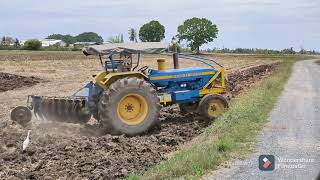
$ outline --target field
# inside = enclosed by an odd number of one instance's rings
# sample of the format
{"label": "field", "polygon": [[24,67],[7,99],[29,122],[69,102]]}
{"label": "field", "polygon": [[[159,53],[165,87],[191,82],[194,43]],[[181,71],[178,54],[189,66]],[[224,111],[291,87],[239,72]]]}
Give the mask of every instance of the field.
{"label": "field", "polygon": [[[92,75],[101,70],[100,62],[94,57],[86,57],[79,52],[38,52],[16,51],[0,51],[0,73],[10,73],[1,75],[0,108],[0,138],[0,179],[6,179],[14,177],[27,178],[50,179],[60,177],[73,179],[78,178],[85,178],[96,179],[100,177],[111,178],[117,178],[124,177],[131,173],[139,173],[169,157],[172,152],[178,149],[201,133],[210,123],[188,114],[181,114],[177,106],[163,108],[161,112],[161,124],[153,130],[144,135],[136,137],[112,136],[104,133],[98,128],[99,124],[93,119],[85,127],[78,125],[70,124],[33,121],[26,129],[10,121],[9,115],[12,108],[19,105],[26,105],[26,96],[32,94],[54,96],[68,96],[92,79]],[[294,57],[280,56],[252,55],[241,55],[212,54],[206,55],[216,59],[227,68],[229,97],[233,97],[243,90],[250,87],[255,82],[271,73],[278,63]],[[31,129],[31,144],[29,149],[25,154],[20,151],[27,129]],[[156,69],[157,55],[144,55],[143,64]],[[181,67],[190,67],[201,66],[197,63],[181,60]],[[11,80],[18,83],[12,83],[10,87],[4,88]],[[168,57],[167,67],[173,67]]]}

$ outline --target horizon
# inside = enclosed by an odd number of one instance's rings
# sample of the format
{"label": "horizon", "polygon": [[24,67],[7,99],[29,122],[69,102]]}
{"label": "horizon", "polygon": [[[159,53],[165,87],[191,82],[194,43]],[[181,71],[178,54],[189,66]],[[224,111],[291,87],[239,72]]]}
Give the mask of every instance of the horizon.
{"label": "horizon", "polygon": [[172,2],[168,0],[164,0],[160,5],[146,0],[139,0],[134,2],[126,0],[121,0],[114,2],[102,2],[97,0],[82,2],[72,0],[65,2],[60,0],[53,2],[39,2],[35,1],[21,2],[4,0],[2,3],[2,10],[0,13],[1,26],[0,36],[8,36],[16,38],[20,40],[37,39],[43,39],[52,34],[68,34],[75,35],[85,32],[96,32],[105,40],[112,36],[123,34],[126,42],[128,39],[128,33],[129,28],[134,28],[138,30],[144,24],[152,20],[157,20],[166,27],[166,37],[163,42],[170,42],[171,38],[177,33],[176,29],[184,20],[194,17],[204,17],[216,24],[219,30],[218,38],[212,42],[202,46],[201,49],[226,48],[232,49],[239,48],[249,48],[270,49],[279,50],[292,47],[296,50],[302,49],[320,51],[318,44],[320,38],[320,2],[296,0],[291,1],[287,0],[280,2],[273,0],[265,0],[261,1],[253,0],[242,2],[241,0],[213,1],[205,0],[200,3],[196,1],[191,1],[187,3],[181,0]]}

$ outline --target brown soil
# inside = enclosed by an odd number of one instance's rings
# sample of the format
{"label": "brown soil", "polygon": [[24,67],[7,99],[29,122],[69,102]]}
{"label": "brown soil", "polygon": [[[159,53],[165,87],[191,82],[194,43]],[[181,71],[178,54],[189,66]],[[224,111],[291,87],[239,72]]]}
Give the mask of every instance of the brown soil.
{"label": "brown soil", "polygon": [[40,78],[31,77],[26,77],[12,74],[0,72],[0,84],[1,84],[0,88],[0,92],[2,92],[15,89],[16,88],[24,87],[25,86],[29,87],[37,83],[39,83]]}
{"label": "brown soil", "polygon": [[49,61],[56,60],[66,60],[75,59],[79,60],[84,59],[93,59],[96,57],[87,57],[83,55],[81,51],[71,52],[68,51],[64,52],[46,51],[32,52],[24,51],[26,52],[20,51],[11,51],[13,52],[2,53],[4,52],[0,53],[0,61],[32,61],[51,60]]}
{"label": "brown soil", "polygon": [[[154,165],[167,158],[168,154],[176,150],[184,143],[189,141],[201,133],[210,123],[197,118],[193,115],[187,114],[181,114],[177,106],[166,107],[161,110],[161,121],[160,125],[145,135],[134,137],[104,135],[98,134],[99,130],[95,124],[84,127],[76,125],[62,123],[58,124],[48,123],[35,123],[30,125],[31,133],[31,144],[25,152],[21,151],[22,143],[26,136],[27,130],[11,121],[0,122],[0,179],[10,179],[14,177],[24,179],[81,179],[85,178],[92,179],[100,179],[98,178],[112,179],[124,177],[131,173],[135,173],[140,172]],[[228,74],[228,89],[231,94],[231,97],[238,93],[249,86],[257,80],[270,73],[276,64],[252,67],[232,72]]]}
{"label": "brown soil", "polygon": [[320,64],[320,60],[318,60],[314,62],[317,63],[319,66]]}
{"label": "brown soil", "polygon": [[266,75],[270,74],[272,69],[280,63],[278,62],[275,63],[259,65],[248,67],[233,71],[227,74],[227,86],[228,96],[232,96],[236,95],[243,89],[249,87],[258,79],[260,79],[264,76],[262,75]]}

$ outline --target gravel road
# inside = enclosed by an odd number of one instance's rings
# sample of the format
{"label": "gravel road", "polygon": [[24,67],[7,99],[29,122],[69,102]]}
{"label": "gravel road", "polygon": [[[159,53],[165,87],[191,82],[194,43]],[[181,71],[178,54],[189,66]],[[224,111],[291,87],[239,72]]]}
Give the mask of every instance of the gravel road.
{"label": "gravel road", "polygon": [[[293,72],[288,83],[279,100],[277,105],[270,114],[269,121],[260,135],[257,140],[258,142],[254,152],[245,160],[235,160],[227,163],[230,167],[217,170],[203,178],[206,179],[288,179],[292,180],[297,179],[316,179],[320,171],[320,65],[316,64],[314,60],[300,61],[294,65]],[[265,154],[270,155],[274,155],[275,159],[275,169],[272,171],[261,171],[258,167],[258,157]]]}

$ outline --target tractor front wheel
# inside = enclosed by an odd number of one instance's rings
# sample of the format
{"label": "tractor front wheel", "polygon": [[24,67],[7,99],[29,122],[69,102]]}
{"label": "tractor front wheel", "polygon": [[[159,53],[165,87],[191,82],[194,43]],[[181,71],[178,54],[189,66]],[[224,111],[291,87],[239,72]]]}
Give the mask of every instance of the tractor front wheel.
{"label": "tractor front wheel", "polygon": [[98,114],[100,122],[108,129],[110,129],[112,134],[125,134],[131,136],[143,133],[147,131],[155,125],[159,120],[160,108],[160,104],[154,88],[148,83],[142,79],[134,77],[128,77],[126,78],[120,79],[111,84],[108,89],[103,92],[98,105]]}
{"label": "tractor front wheel", "polygon": [[217,94],[210,94],[203,97],[200,102],[199,105],[198,111],[201,116],[208,119],[214,119],[220,116],[225,112],[228,107],[228,103],[226,99],[221,95]]}

